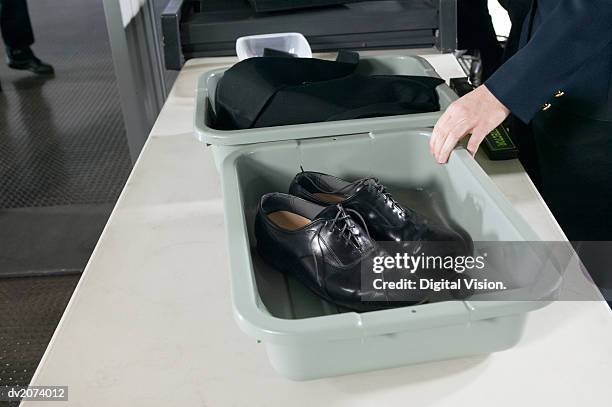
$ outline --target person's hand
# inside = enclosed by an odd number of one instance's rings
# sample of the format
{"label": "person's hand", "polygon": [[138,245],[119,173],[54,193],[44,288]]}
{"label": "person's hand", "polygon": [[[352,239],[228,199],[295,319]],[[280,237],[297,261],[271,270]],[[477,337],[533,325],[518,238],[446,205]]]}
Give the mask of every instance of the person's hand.
{"label": "person's hand", "polygon": [[462,138],[468,134],[471,134],[467,147],[473,156],[484,138],[507,118],[510,112],[483,84],[482,85],[451,104],[440,118],[434,128],[430,141],[430,151],[438,163],[446,163],[451,152]]}

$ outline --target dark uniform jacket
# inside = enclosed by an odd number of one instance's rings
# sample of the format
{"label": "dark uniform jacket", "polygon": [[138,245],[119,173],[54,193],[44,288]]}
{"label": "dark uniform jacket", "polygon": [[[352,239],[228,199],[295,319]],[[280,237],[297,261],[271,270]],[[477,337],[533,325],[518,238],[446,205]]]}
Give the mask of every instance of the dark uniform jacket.
{"label": "dark uniform jacket", "polygon": [[528,123],[539,110],[547,110],[552,105],[590,119],[612,121],[612,0],[535,0],[523,29],[520,50],[501,67],[486,83],[490,91],[523,122]]}

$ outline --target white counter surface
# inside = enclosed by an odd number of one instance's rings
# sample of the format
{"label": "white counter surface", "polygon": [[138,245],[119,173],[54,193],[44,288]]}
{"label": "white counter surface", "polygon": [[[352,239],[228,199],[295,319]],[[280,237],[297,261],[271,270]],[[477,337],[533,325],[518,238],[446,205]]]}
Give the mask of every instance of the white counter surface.
{"label": "white counter surface", "polygon": [[[69,385],[68,406],[121,406],[348,406],[549,406],[609,406],[612,400],[612,314],[602,302],[558,302],[529,315],[523,339],[515,348],[491,355],[411,366],[401,368],[307,382],[292,382],[278,376],[269,365],[263,346],[241,332],[233,320],[230,298],[229,266],[226,252],[222,199],[219,180],[210,151],[192,137],[193,97],[197,76],[215,66],[227,65],[231,58],[191,60],[184,67],[140,157],[36,373],[32,385]],[[517,161],[491,162],[480,159],[484,169],[544,240],[561,240],[564,236]],[[452,55],[436,55],[429,58],[443,77],[462,75]],[[47,403],[24,402],[23,406],[51,406]]]}

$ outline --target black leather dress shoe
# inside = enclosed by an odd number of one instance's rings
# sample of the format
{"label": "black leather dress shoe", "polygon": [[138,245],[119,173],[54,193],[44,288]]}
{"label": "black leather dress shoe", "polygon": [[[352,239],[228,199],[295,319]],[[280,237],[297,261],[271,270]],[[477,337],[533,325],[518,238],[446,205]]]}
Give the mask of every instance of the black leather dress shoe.
{"label": "black leather dress shoe", "polygon": [[50,65],[42,61],[36,57],[29,47],[24,49],[7,49],[7,63],[10,68],[18,70],[27,70],[39,75],[54,75],[54,68]]}
{"label": "black leather dress shoe", "polygon": [[[465,255],[471,252],[472,242],[466,240],[460,235],[451,229],[435,223],[426,217],[398,203],[376,178],[366,178],[353,182],[349,182],[334,176],[317,172],[303,171],[296,175],[290,186],[289,193],[320,205],[329,205],[341,203],[344,208],[351,209],[361,214],[364,218],[372,237],[378,241],[385,241],[396,242],[404,244],[404,249],[410,251],[414,254],[425,251],[427,255],[449,255],[454,256]],[[427,245],[428,241],[436,243]]]}
{"label": "black leather dress shoe", "polygon": [[[263,259],[278,270],[292,275],[317,295],[337,305],[361,312],[413,304],[423,302],[429,293],[414,291],[410,293],[377,289],[368,281],[362,281],[363,275],[366,279],[379,277],[388,281],[412,277],[394,272],[384,272],[380,275],[374,275],[369,272],[374,257],[383,255],[378,245],[369,235],[366,229],[359,224],[360,216],[350,209],[346,209],[341,205],[334,205],[323,207],[291,195],[279,193],[271,193],[263,196],[256,216],[255,229],[258,250]],[[362,267],[368,267],[364,273]]]}

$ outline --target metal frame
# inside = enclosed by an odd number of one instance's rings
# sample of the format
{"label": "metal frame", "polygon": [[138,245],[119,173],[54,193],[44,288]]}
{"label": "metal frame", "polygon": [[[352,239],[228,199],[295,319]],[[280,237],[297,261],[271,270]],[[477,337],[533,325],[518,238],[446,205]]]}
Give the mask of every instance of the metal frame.
{"label": "metal frame", "polygon": [[437,47],[442,53],[453,52],[457,49],[457,0],[439,0],[439,28],[437,34]]}
{"label": "metal frame", "polygon": [[[181,32],[181,20],[188,11],[186,8],[193,4],[186,0],[170,0],[161,14],[161,24],[163,43],[163,52],[166,69],[180,70],[187,56],[183,52],[182,36],[193,36],[197,31],[197,27],[191,27],[187,26],[183,27],[184,33]],[[435,38],[432,43],[442,52],[454,52],[457,45],[457,0],[432,0],[432,5],[438,4],[438,28],[435,33]],[[207,56],[216,55],[207,51]]]}
{"label": "metal frame", "polygon": [[184,60],[182,52],[182,47],[180,29],[180,23],[182,15],[182,11],[184,0],[170,0],[162,12],[161,17],[162,36],[164,57],[166,69],[180,70],[183,64]]}
{"label": "metal frame", "polygon": [[164,68],[162,58],[162,49],[159,32],[159,13],[156,7],[156,0],[146,0],[139,3],[139,7],[129,19],[122,15],[122,4],[130,0],[103,0],[104,7],[115,72],[125,126],[128,145],[132,162],[135,162],[166,99],[169,85]]}

